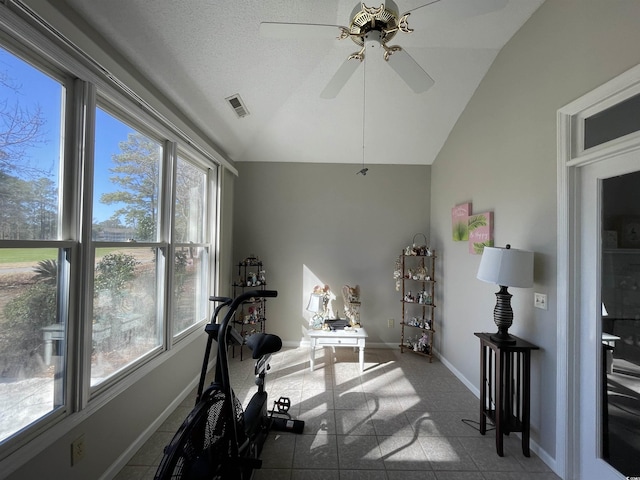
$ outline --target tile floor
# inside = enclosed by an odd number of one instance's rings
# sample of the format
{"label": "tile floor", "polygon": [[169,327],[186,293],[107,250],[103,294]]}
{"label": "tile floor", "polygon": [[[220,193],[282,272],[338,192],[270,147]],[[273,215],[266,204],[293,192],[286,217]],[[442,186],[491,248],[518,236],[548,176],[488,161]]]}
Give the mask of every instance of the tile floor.
{"label": "tile floor", "polygon": [[[272,432],[263,449],[263,468],[254,475],[255,480],[335,480],[365,479],[370,480],[543,480],[559,478],[534,454],[529,458],[522,456],[520,441],[515,434],[505,438],[505,457],[496,455],[493,431],[484,436],[463,420],[478,421],[479,400],[435,358],[432,364],[423,357],[390,349],[365,349],[365,372],[359,372],[356,352],[349,348],[337,348],[334,354],[329,347],[317,351],[315,372],[309,372],[308,349],[284,349],[273,356],[267,382],[270,402],[282,395],[290,397],[292,404],[290,414],[306,422],[303,435]],[[136,454],[117,476],[115,480],[152,480],[163,450],[193,406],[194,392]],[[231,360],[233,385],[237,395],[246,405],[254,390],[252,361]]]}

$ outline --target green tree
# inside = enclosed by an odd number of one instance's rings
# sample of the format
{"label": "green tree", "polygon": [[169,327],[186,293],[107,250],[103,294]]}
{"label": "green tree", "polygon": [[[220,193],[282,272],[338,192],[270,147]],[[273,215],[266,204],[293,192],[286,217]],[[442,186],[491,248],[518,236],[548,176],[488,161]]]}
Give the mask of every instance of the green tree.
{"label": "green tree", "polygon": [[0,238],[16,240],[21,239],[28,239],[27,232],[27,214],[24,206],[29,197],[30,190],[28,182],[0,171]]}
{"label": "green tree", "polygon": [[47,178],[43,177],[30,180],[26,180],[0,172],[0,239],[7,239],[26,240],[51,238],[55,235],[57,228],[57,188],[54,182]]}
{"label": "green tree", "polygon": [[122,187],[117,191],[102,194],[100,201],[105,204],[124,204],[113,215],[112,220],[119,219],[127,226],[136,230],[136,241],[155,241],[158,212],[158,205],[161,158],[161,148],[158,143],[139,133],[129,133],[127,141],[119,143],[121,153],[112,155],[112,161],[114,165],[110,170],[112,174],[110,178],[111,182]]}
{"label": "green tree", "polygon": [[57,185],[48,178],[43,177],[29,181],[30,195],[26,204],[27,220],[31,230],[30,238],[35,239],[46,239],[55,236],[57,229],[57,206],[58,196]]}

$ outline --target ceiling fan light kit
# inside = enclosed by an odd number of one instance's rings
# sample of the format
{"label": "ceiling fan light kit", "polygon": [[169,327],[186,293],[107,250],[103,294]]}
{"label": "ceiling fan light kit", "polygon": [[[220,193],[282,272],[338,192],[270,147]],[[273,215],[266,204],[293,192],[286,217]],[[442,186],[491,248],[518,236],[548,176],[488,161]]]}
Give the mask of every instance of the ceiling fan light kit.
{"label": "ceiling fan light kit", "polygon": [[380,32],[380,43],[384,45],[393,39],[399,30],[410,34],[413,30],[408,27],[407,20],[409,13],[406,14],[398,21],[398,9],[394,2],[388,1],[386,5],[382,4],[378,7],[369,7],[363,3],[355,7],[352,13],[352,18],[348,32],[343,31],[339,38],[342,39],[348,37],[358,45],[362,47],[364,44],[363,37],[371,31],[376,31]]}

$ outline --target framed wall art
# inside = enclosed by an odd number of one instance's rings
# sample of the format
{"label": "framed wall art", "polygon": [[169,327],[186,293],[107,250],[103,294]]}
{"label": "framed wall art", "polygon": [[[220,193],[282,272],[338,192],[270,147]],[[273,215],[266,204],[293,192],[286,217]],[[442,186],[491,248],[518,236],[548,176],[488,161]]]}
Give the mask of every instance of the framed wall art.
{"label": "framed wall art", "polygon": [[471,212],[471,203],[463,203],[453,207],[451,212],[452,220],[452,237],[453,241],[468,241],[468,219]]}
{"label": "framed wall art", "polygon": [[469,253],[474,254],[482,254],[484,247],[487,246],[491,247],[494,245],[493,232],[493,212],[486,212],[484,213],[470,215],[468,221],[468,231]]}

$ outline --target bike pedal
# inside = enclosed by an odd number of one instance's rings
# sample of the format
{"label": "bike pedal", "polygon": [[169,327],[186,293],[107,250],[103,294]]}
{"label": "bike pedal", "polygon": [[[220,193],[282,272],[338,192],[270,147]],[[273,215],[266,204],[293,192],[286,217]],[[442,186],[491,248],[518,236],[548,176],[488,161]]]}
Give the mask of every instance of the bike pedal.
{"label": "bike pedal", "polygon": [[286,397],[281,397],[276,401],[274,403],[274,407],[278,409],[276,410],[280,413],[284,413],[288,412],[291,406],[291,403],[290,398]]}

